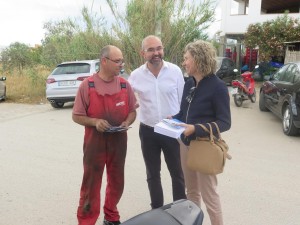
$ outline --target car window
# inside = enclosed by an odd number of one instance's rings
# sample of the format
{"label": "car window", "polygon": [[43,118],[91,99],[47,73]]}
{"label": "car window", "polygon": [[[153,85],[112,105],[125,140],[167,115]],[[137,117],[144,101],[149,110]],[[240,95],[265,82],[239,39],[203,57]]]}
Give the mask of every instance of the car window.
{"label": "car window", "polygon": [[289,82],[289,83],[293,83],[294,81],[294,74],[292,70],[293,70],[293,65],[289,65],[285,71],[283,78],[282,76],[282,81]]}
{"label": "car window", "polygon": [[289,65],[285,65],[277,71],[278,72],[274,74],[273,78],[276,80],[280,81],[284,81],[284,79],[285,73]]}
{"label": "car window", "polygon": [[90,73],[90,64],[86,63],[74,63],[70,64],[63,64],[58,66],[52,73],[52,75],[69,74],[87,73]]}
{"label": "car window", "polygon": [[229,67],[229,60],[225,58],[223,59],[222,68],[224,66]]}
{"label": "car window", "polygon": [[222,59],[221,58],[217,58],[217,69],[219,69],[220,68],[222,63]]}
{"label": "car window", "polygon": [[234,68],[234,62],[232,60],[228,59],[228,67],[232,68],[233,66]]}
{"label": "car window", "polygon": [[97,62],[95,65],[95,71],[99,71],[100,67],[100,62]]}
{"label": "car window", "polygon": [[229,60],[231,59],[225,58],[223,60],[222,67],[225,66],[228,68],[232,68],[234,66],[233,61]]}
{"label": "car window", "polygon": [[294,83],[300,82],[300,73],[299,68],[295,65],[293,65],[292,72],[294,75]]}

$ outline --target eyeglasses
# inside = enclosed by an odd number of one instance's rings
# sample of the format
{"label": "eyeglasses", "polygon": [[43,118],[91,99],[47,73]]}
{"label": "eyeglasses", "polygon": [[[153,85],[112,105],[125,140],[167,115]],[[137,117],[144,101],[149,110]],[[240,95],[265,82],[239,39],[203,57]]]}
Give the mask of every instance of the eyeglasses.
{"label": "eyeglasses", "polygon": [[196,88],[197,87],[192,87],[189,91],[189,93],[186,97],[187,102],[190,103],[191,103],[192,99],[193,99]]}
{"label": "eyeglasses", "polygon": [[125,65],[124,60],[118,59],[120,60],[115,60],[108,58],[110,57],[104,57],[107,59],[119,65],[124,65],[124,63]]}
{"label": "eyeglasses", "polygon": [[151,53],[155,53],[157,50],[159,52],[163,50],[165,48],[161,46],[158,47],[154,48],[149,48],[144,50],[144,52]]}

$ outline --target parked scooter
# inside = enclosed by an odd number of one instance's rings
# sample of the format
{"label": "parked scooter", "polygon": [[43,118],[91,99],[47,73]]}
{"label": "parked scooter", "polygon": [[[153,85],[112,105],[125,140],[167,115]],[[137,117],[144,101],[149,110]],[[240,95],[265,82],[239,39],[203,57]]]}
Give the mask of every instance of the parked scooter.
{"label": "parked scooter", "polygon": [[264,80],[264,76],[269,76],[276,72],[279,68],[281,68],[283,64],[281,63],[271,61],[269,62],[261,62],[255,66],[254,70],[253,71],[253,76],[252,76],[254,80],[258,81],[262,81]]}
{"label": "parked scooter", "polygon": [[241,74],[242,80],[242,81],[237,80],[233,80],[232,83],[232,85],[233,89],[231,93],[232,93],[234,100],[234,102],[237,107],[241,107],[243,103],[243,101],[251,99],[249,100],[253,103],[257,102],[256,101],[256,98],[255,81],[252,77],[252,72],[248,71],[245,72]]}

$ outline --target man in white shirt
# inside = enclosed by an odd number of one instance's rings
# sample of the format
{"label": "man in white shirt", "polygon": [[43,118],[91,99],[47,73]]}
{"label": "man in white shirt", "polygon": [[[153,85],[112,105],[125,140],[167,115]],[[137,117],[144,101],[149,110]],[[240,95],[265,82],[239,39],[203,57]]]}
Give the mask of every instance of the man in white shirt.
{"label": "man in white shirt", "polygon": [[171,176],[173,192],[173,200],[186,199],[184,180],[180,160],[180,154],[179,145],[177,140],[154,132],[154,125],[163,119],[170,115],[174,115],[179,112],[184,83],[183,75],[180,68],[176,65],[163,60],[164,53],[163,49],[163,45],[160,39],[156,36],[150,35],[145,38],[142,42],[142,49],[141,54],[147,62],[132,72],[128,80],[134,91],[138,94],[140,109],[139,113],[140,125],[139,134],[141,142],[141,146],[147,173],[147,179],[151,202],[152,209],[164,206],[164,199],[160,175],[161,165],[161,151],[163,152],[165,160]]}

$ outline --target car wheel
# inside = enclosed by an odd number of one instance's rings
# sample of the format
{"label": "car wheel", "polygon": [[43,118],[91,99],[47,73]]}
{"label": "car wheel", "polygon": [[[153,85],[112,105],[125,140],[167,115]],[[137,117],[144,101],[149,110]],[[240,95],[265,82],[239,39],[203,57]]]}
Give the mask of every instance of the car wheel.
{"label": "car wheel", "polygon": [[7,96],[6,95],[6,88],[5,86],[4,91],[3,101],[5,101]]}
{"label": "car wheel", "polygon": [[298,134],[298,130],[295,126],[293,122],[293,116],[291,112],[290,106],[288,104],[283,111],[283,116],[282,123],[283,131],[286,135],[291,136],[296,136],[294,135]]}
{"label": "car wheel", "polygon": [[249,96],[251,102],[254,103],[256,102],[256,91],[255,88],[253,94]]}
{"label": "car wheel", "polygon": [[2,97],[0,95],[0,101],[5,101],[6,97],[6,87],[4,87],[4,93]]}
{"label": "car wheel", "polygon": [[266,112],[269,111],[265,105],[265,96],[263,92],[263,91],[260,92],[259,101],[259,107],[260,111]]}
{"label": "car wheel", "polygon": [[51,106],[54,108],[62,108],[64,106],[64,102],[59,102],[53,101],[55,102],[51,102]]}

